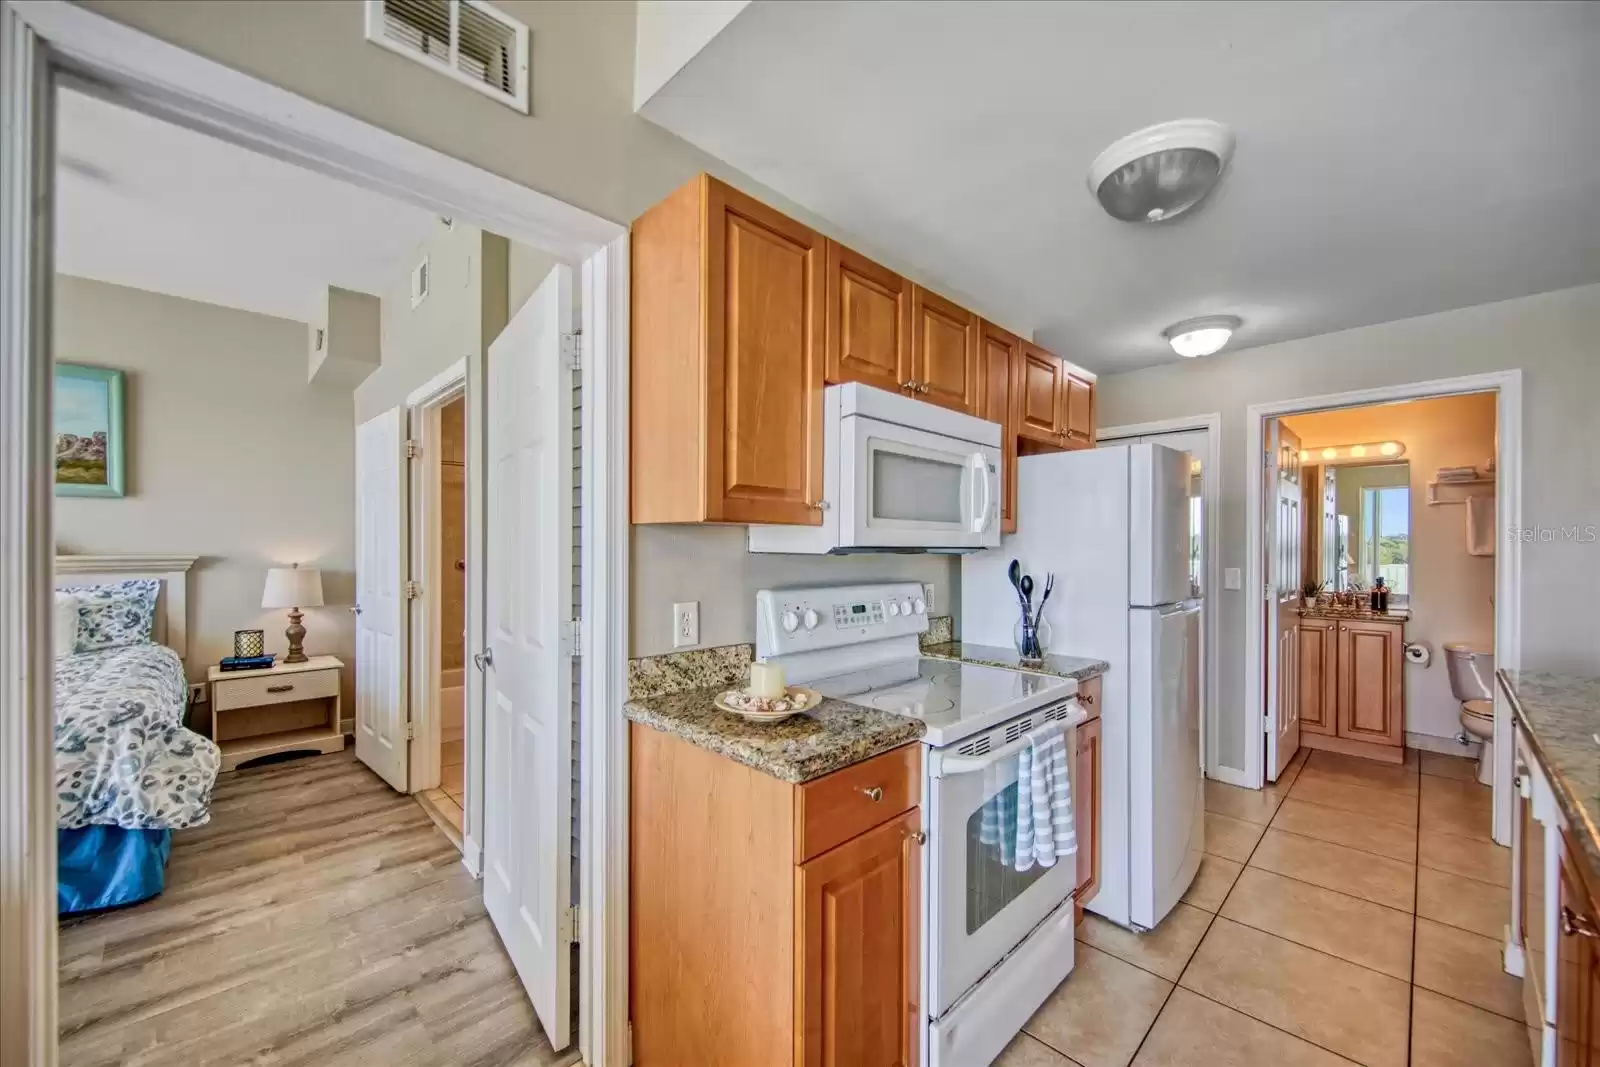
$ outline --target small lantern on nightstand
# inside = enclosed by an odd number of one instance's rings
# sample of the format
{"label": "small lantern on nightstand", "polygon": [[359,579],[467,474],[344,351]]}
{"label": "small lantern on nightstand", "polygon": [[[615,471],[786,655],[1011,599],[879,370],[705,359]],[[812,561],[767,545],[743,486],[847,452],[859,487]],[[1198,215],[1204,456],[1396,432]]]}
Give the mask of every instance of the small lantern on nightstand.
{"label": "small lantern on nightstand", "polygon": [[234,632],[233,650],[235,658],[250,658],[264,656],[264,630],[239,630]]}
{"label": "small lantern on nightstand", "polygon": [[307,661],[302,645],[306,631],[302,624],[301,607],[319,607],[324,605],[320,570],[315,568],[301,568],[296,564],[287,568],[269,568],[262,603],[263,609],[277,609],[288,608],[290,624],[285,631],[289,647],[283,663],[302,663]]}

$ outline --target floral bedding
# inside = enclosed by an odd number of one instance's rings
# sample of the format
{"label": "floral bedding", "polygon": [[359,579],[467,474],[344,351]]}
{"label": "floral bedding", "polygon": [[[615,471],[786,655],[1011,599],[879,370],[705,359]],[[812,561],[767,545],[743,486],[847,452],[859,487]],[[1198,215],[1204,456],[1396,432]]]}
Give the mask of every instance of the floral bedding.
{"label": "floral bedding", "polygon": [[209,802],[221,758],[214,743],[182,726],[188,689],[179,656],[166,646],[146,643],[57,658],[55,665],[55,739],[58,828],[70,829],[100,824],[135,829],[177,829],[202,825],[209,820]]}

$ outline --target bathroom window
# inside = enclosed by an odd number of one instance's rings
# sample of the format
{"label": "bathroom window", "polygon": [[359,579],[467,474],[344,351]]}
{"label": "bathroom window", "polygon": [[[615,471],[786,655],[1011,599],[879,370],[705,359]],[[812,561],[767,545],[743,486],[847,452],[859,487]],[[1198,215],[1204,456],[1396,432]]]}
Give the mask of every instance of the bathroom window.
{"label": "bathroom window", "polygon": [[1408,485],[1365,488],[1362,493],[1360,564],[1362,580],[1370,585],[1374,577],[1382,576],[1391,592],[1391,604],[1405,604],[1409,598],[1410,545],[1410,491]]}

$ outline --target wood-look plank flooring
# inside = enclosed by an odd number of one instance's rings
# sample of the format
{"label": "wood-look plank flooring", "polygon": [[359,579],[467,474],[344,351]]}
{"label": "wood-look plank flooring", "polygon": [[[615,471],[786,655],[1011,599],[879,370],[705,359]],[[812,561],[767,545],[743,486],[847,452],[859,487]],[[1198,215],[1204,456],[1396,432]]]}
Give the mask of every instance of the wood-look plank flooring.
{"label": "wood-look plank flooring", "polygon": [[410,798],[396,793],[347,752],[221,775],[207,826],[175,833],[166,891],[156,899],[126,909],[63,923],[60,933],[60,1061],[63,1067],[158,1064],[431,1067],[569,1064],[579,1059],[575,1049],[554,1054],[483,908],[480,887],[462,867],[460,854]]}

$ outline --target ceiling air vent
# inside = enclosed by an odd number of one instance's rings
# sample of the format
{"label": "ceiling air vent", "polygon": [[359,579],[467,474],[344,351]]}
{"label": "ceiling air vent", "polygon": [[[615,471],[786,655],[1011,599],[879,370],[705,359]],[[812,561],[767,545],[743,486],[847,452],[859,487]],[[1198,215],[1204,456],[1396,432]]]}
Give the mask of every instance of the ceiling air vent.
{"label": "ceiling air vent", "polygon": [[481,0],[366,0],[365,35],[368,40],[411,58],[526,114],[529,110],[529,32],[526,26]]}

